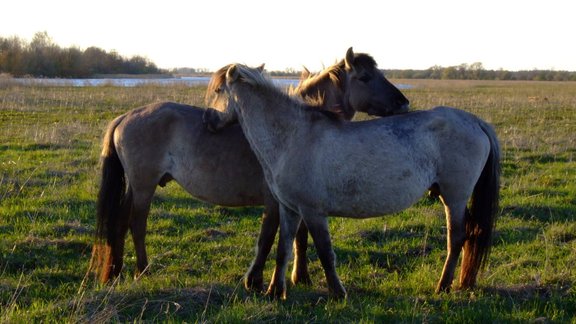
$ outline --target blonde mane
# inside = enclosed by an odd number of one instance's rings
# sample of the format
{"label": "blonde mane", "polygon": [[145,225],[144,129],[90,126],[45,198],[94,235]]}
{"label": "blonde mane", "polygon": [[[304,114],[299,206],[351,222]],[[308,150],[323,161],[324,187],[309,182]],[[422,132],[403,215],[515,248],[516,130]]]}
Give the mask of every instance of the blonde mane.
{"label": "blonde mane", "polygon": [[269,77],[263,73],[260,68],[252,68],[242,64],[232,64],[228,70],[228,74],[234,67],[238,73],[242,77],[241,81],[245,82],[253,86],[263,87],[268,88],[272,88],[276,90],[279,90]]}
{"label": "blonde mane", "polygon": [[208,84],[205,96],[205,102],[207,106],[217,110],[221,111],[225,110],[227,102],[227,95],[222,90],[222,86],[225,85],[226,79],[226,73],[229,67],[234,64],[229,64],[214,72]]}
{"label": "blonde mane", "polygon": [[255,85],[277,88],[263,73],[264,64],[256,68],[251,68],[243,64],[233,63],[225,66],[216,71],[212,76],[207,87],[205,98],[206,105],[221,112],[225,110],[227,105],[228,95],[223,88],[226,84],[227,73],[233,66],[237,71],[243,77],[243,81]]}
{"label": "blonde mane", "polygon": [[310,89],[317,89],[322,88],[320,84],[328,81],[336,88],[341,88],[345,81],[344,78],[345,77],[344,70],[345,67],[343,59],[341,61],[318,73],[312,74],[308,74],[308,76],[301,80],[299,84],[294,88],[290,88],[290,94],[301,96],[304,98],[314,98],[315,102],[313,103],[316,105],[322,106],[324,102],[323,96],[318,96],[318,93],[312,94]]}
{"label": "blonde mane", "polygon": [[313,117],[321,115],[327,117],[331,120],[340,121],[338,115],[328,110],[322,109],[321,105],[315,105],[315,104],[305,100],[300,95],[294,96],[287,93],[275,85],[272,80],[257,69],[248,67],[240,64],[236,64],[231,66],[228,73],[234,69],[235,71],[231,74],[238,74],[237,81],[245,83],[259,90],[270,94],[279,100],[284,101],[288,105],[295,109],[299,109],[302,111],[306,111],[309,116]]}

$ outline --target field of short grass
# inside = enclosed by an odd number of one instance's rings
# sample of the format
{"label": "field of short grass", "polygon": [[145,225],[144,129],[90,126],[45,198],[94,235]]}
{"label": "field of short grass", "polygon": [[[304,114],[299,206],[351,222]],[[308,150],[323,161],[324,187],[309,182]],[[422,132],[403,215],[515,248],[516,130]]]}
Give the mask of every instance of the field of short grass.
{"label": "field of short grass", "polygon": [[[478,289],[437,295],[433,292],[444,261],[446,231],[442,204],[424,196],[421,202],[401,213],[367,220],[331,219],[330,224],[337,260],[337,269],[350,297],[344,301],[328,300],[323,273],[314,250],[310,249],[312,287],[290,287],[287,301],[275,301],[243,290],[242,276],[249,265],[259,226],[260,207],[232,209],[216,207],[195,200],[174,183],[158,189],[149,220],[147,244],[151,266],[149,275],[135,281],[132,276],[136,263],[131,241],[127,240],[125,276],[110,285],[101,285],[86,275],[95,225],[95,202],[99,178],[98,160],[103,130],[112,118],[138,106],[157,101],[172,101],[202,105],[204,87],[163,86],[115,87],[55,87],[0,84],[0,322],[172,321],[199,322],[451,322],[456,323],[501,322],[576,322],[576,83],[400,80],[415,87],[404,91],[416,110],[444,104],[468,110],[495,125],[503,150],[501,211],[489,264],[479,277]],[[265,277],[270,278],[275,255],[270,256]]]}

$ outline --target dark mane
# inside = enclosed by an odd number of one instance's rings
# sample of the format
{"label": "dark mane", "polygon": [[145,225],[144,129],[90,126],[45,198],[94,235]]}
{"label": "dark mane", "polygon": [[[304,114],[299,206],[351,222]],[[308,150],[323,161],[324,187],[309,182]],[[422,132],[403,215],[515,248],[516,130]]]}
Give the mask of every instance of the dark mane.
{"label": "dark mane", "polygon": [[373,69],[377,68],[377,64],[373,57],[367,54],[363,53],[355,53],[354,58],[354,65],[360,67],[364,69]]}

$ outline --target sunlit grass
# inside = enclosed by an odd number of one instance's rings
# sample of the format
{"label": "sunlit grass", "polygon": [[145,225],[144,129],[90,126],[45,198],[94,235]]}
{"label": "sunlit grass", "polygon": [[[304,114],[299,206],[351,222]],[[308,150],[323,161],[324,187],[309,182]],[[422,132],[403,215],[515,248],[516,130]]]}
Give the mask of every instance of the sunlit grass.
{"label": "sunlit grass", "polygon": [[[401,80],[416,87],[405,91],[414,109],[427,109],[439,105],[455,106],[472,112],[495,125],[503,149],[502,208],[489,265],[479,277],[479,289],[436,295],[434,289],[444,261],[446,232],[442,205],[429,197],[404,212],[382,218],[355,220],[334,218],[329,221],[338,261],[338,271],[349,293],[348,301],[328,301],[324,276],[313,248],[309,251],[311,273],[314,281],[312,287],[291,287],[287,302],[275,302],[256,294],[245,292],[242,286],[242,275],[250,264],[259,224],[260,208],[227,209],[216,207],[194,200],[174,183],[158,190],[150,215],[147,242],[150,259],[150,274],[136,281],[132,277],[136,259],[131,241],[127,239],[125,275],[112,285],[101,285],[86,277],[95,222],[95,202],[98,180],[98,160],[102,135],[108,121],[132,108],[156,101],[172,101],[201,105],[205,88],[188,88],[183,86],[99,87],[87,88],[3,85],[0,92],[0,322],[169,321],[188,321],[231,322],[235,321],[356,322],[492,322],[544,320],[562,322],[575,321],[576,311],[576,95],[576,83]],[[265,278],[271,278],[273,255],[265,272]]]}

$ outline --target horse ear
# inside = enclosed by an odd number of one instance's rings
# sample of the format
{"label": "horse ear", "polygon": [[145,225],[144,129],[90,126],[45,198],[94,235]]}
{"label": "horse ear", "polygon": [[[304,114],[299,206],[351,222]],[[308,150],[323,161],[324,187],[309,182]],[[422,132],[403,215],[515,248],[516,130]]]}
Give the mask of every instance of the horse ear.
{"label": "horse ear", "polygon": [[265,63],[262,63],[261,65],[256,68],[259,72],[263,72],[265,67]]}
{"label": "horse ear", "polygon": [[305,80],[310,76],[310,72],[304,65],[303,68],[300,78],[301,82],[303,80]]}
{"label": "horse ear", "polygon": [[233,82],[237,80],[239,77],[239,73],[238,68],[235,64],[230,66],[226,73],[226,77],[227,83]]}
{"label": "horse ear", "polygon": [[348,70],[352,70],[354,67],[354,55],[353,48],[351,47],[347,50],[345,58],[345,68]]}

